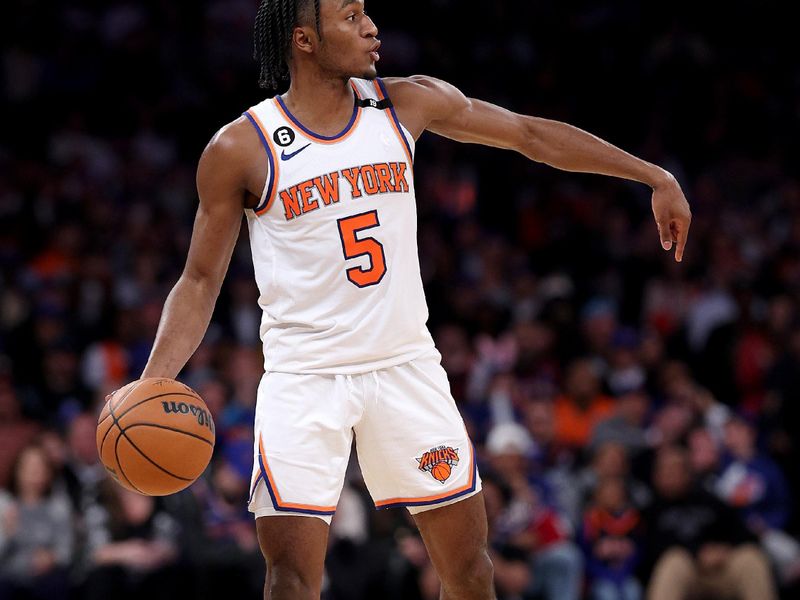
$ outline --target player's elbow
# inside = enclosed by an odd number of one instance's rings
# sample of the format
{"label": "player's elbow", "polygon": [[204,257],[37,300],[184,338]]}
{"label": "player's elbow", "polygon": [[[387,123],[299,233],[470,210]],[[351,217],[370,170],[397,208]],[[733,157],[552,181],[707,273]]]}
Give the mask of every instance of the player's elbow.
{"label": "player's elbow", "polygon": [[224,275],[219,275],[209,270],[195,268],[191,266],[187,266],[182,273],[177,285],[192,291],[194,295],[216,300],[220,292]]}

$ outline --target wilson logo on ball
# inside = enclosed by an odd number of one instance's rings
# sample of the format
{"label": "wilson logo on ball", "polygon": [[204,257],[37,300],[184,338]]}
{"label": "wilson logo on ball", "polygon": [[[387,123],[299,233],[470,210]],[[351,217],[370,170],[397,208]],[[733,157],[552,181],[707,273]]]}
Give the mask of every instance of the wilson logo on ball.
{"label": "wilson logo on ball", "polygon": [[214,432],[214,424],[210,414],[204,409],[194,405],[184,402],[171,402],[161,401],[165,414],[182,414],[186,415],[190,414],[196,418],[199,425],[204,426]]}
{"label": "wilson logo on ball", "polygon": [[443,484],[451,475],[452,468],[456,466],[459,462],[458,449],[447,446],[441,446],[431,449],[416,459],[419,464],[418,467],[420,471],[427,472],[438,481]]}

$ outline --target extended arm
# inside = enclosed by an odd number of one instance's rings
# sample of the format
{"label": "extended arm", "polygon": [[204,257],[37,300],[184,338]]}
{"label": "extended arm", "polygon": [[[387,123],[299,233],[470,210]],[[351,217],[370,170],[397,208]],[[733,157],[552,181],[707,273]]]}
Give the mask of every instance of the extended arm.
{"label": "extended arm", "polygon": [[241,142],[242,134],[251,133],[241,124],[236,123],[224,128],[209,142],[198,164],[197,185],[200,202],[196,216],[187,260],[183,273],[166,300],[154,345],[142,377],[175,377],[198,347],[207,329],[240,229],[247,184],[240,165],[246,164],[245,144]]}
{"label": "extended arm", "polygon": [[565,123],[515,113],[486,102],[468,98],[452,85],[429,77],[416,76],[405,79],[388,79],[387,85],[400,119],[416,138],[427,130],[460,142],[475,143],[517,151],[533,160],[567,171],[602,174],[632,180],[649,185],[653,190],[652,206],[664,250],[670,250],[674,241],[677,245],[675,259],[681,261],[691,218],[689,206],[675,178],[662,168],[637,158],[591,134]]}

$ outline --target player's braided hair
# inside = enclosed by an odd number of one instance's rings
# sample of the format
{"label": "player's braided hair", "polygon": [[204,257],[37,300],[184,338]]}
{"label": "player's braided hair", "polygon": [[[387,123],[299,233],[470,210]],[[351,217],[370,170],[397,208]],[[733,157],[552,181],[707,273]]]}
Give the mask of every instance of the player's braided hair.
{"label": "player's braided hair", "polygon": [[[261,88],[276,89],[281,81],[289,79],[288,62],[293,28],[298,25],[311,22],[312,17],[318,36],[320,31],[320,0],[262,0],[257,13],[255,24],[255,33],[254,56],[260,67],[259,84]],[[313,8],[313,18],[310,13]]]}

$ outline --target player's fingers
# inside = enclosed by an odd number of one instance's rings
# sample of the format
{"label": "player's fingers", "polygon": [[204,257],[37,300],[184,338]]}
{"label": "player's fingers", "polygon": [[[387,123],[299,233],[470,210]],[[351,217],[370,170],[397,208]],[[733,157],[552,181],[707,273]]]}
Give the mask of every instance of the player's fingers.
{"label": "player's fingers", "polygon": [[678,263],[682,261],[685,246],[687,241],[689,226],[689,222],[676,221],[675,226],[675,234],[677,247],[676,248],[675,259]]}
{"label": "player's fingers", "polygon": [[669,251],[672,247],[672,237],[670,229],[669,221],[666,219],[663,220],[657,217],[656,218],[656,222],[662,247],[664,250]]}

